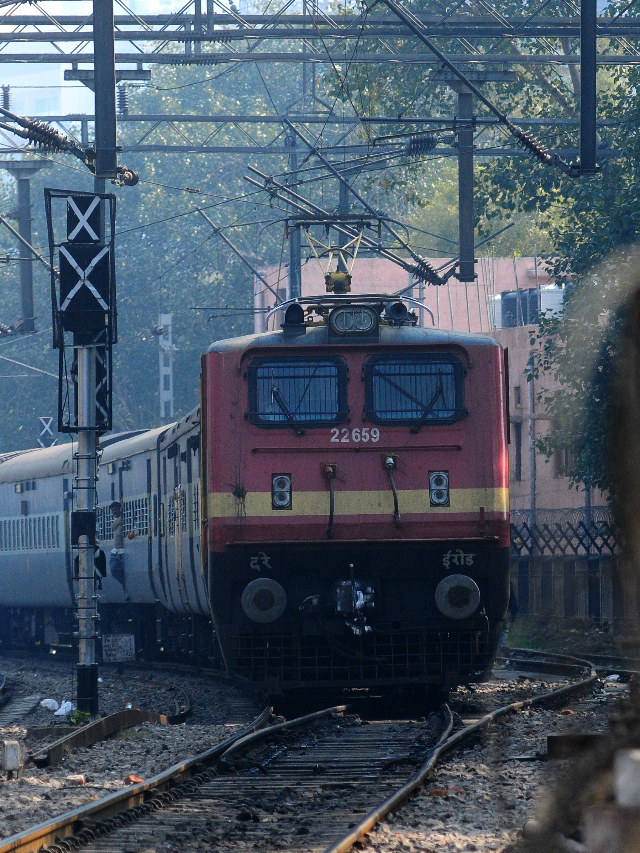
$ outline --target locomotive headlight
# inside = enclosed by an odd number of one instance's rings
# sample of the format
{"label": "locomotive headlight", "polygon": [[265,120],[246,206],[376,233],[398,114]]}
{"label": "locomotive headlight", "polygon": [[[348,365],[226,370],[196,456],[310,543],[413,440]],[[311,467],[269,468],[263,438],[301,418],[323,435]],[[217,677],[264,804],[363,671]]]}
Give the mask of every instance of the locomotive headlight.
{"label": "locomotive headlight", "polygon": [[329,314],[328,324],[331,331],[336,335],[341,336],[354,334],[359,335],[373,334],[377,330],[379,319],[378,314],[372,307],[356,305],[336,308]]}
{"label": "locomotive headlight", "polygon": [[463,619],[472,615],[477,609],[480,603],[480,591],[474,580],[468,576],[460,574],[454,574],[443,579],[436,587],[435,600],[438,610],[446,617],[456,619]]}
{"label": "locomotive headlight", "polygon": [[292,486],[291,475],[287,474],[274,474],[272,477],[272,509],[277,510],[287,510],[292,508]]}
{"label": "locomotive headlight", "polygon": [[450,506],[449,480],[449,471],[429,471],[430,506]]}
{"label": "locomotive headlight", "polygon": [[287,598],[284,588],[276,581],[270,578],[257,578],[249,583],[243,591],[241,598],[242,609],[247,617],[253,621],[262,624],[268,624],[281,617],[286,608]]}

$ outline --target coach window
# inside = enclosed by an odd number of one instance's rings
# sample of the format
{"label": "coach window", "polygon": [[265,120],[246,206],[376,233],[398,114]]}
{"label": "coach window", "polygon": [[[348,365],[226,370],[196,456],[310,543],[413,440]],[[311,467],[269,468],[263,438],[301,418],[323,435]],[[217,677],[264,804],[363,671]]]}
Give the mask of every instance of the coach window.
{"label": "coach window", "polygon": [[319,358],[299,358],[254,358],[248,367],[249,410],[247,416],[250,422],[263,427],[285,427],[318,426],[345,422],[348,414],[346,382],[347,370],[344,360],[335,357]]}
{"label": "coach window", "polygon": [[413,426],[454,423],[466,414],[464,403],[464,367],[460,359],[452,354],[423,354],[402,356],[386,355],[372,356],[365,364],[364,372],[365,386],[365,409],[367,418],[374,423],[385,424],[405,424]]}

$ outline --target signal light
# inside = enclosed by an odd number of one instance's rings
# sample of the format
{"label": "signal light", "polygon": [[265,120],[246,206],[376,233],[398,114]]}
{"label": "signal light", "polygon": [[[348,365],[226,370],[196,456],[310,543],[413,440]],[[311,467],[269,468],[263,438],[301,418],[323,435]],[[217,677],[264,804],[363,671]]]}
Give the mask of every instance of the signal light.
{"label": "signal light", "polygon": [[468,576],[460,574],[454,574],[445,578],[438,584],[435,594],[435,600],[438,610],[446,617],[453,619],[466,619],[475,613],[480,603],[480,591],[474,580]]}
{"label": "signal light", "polygon": [[429,471],[429,480],[430,502],[431,506],[439,507],[450,506],[449,475],[448,471]]}
{"label": "signal light", "polygon": [[292,508],[292,488],[291,475],[287,474],[274,474],[272,477],[272,509],[277,510],[287,510]]}

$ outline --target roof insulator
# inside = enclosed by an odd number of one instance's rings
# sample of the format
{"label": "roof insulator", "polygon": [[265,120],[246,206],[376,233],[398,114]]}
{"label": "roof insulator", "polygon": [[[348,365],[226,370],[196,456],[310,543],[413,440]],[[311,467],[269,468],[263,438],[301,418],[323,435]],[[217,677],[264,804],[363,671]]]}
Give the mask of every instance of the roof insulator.
{"label": "roof insulator", "polygon": [[422,156],[428,154],[436,147],[437,140],[433,133],[426,132],[424,133],[419,133],[409,138],[404,147],[404,154],[413,157]]}

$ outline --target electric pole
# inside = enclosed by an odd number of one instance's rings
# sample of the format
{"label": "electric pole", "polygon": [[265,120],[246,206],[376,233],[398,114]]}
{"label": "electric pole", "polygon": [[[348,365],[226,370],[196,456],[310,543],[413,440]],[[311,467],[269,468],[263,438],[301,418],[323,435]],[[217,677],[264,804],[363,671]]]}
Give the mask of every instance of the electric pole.
{"label": "electric pole", "polygon": [[457,278],[462,282],[471,282],[475,281],[474,232],[474,161],[473,120],[473,95],[470,89],[459,81],[452,81],[451,84],[458,96],[458,118],[460,125],[458,132],[458,174],[459,196],[459,262]]}
{"label": "electric pole", "polygon": [[[27,160],[0,160],[0,167],[7,169],[16,180],[17,188],[17,210],[18,232],[28,246],[32,244],[31,187],[31,178],[42,168],[48,167],[49,163]],[[20,276],[20,290],[21,316],[17,330],[22,333],[33,333],[35,329],[34,302],[33,293],[33,261],[31,257],[26,257],[21,245],[19,266]]]}
{"label": "electric pole", "polygon": [[[350,211],[349,194],[348,186],[342,179],[339,183],[339,199],[338,212],[339,216],[348,216]],[[339,254],[338,257],[337,271],[342,272],[349,272],[343,260],[343,256]],[[342,248],[349,242],[349,236],[340,231],[339,236],[339,244]]]}
{"label": "electric pole", "polygon": [[[300,228],[291,228],[289,236],[289,269],[288,288],[287,299],[293,299],[301,296],[301,239]],[[287,136],[287,145],[290,149],[290,172],[288,184],[295,192],[298,183],[297,176],[298,161],[297,160],[297,142],[295,134],[292,133]]]}
{"label": "electric pole", "polygon": [[173,371],[173,364],[174,348],[172,338],[172,313],[159,314],[158,325],[159,365],[160,387],[159,391],[160,409],[160,421],[162,425],[171,421],[174,416]]}
{"label": "electric pole", "polygon": [[597,5],[596,0],[581,0],[580,35],[580,173],[589,175],[596,174],[599,170],[596,161],[596,113],[597,93],[596,89],[597,69],[596,61],[597,45]]}

